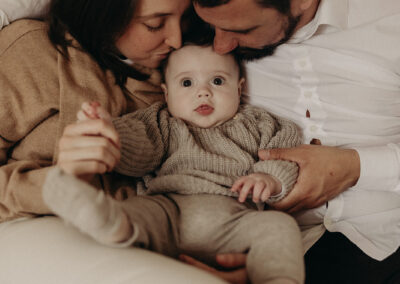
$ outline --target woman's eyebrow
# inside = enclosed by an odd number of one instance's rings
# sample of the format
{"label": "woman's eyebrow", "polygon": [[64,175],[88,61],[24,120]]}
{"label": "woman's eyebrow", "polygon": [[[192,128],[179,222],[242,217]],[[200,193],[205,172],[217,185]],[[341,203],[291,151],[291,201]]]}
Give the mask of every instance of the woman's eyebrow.
{"label": "woman's eyebrow", "polygon": [[172,13],[154,13],[152,14],[141,16],[136,17],[136,19],[141,20],[145,20],[153,18],[169,16],[170,15],[172,15]]}

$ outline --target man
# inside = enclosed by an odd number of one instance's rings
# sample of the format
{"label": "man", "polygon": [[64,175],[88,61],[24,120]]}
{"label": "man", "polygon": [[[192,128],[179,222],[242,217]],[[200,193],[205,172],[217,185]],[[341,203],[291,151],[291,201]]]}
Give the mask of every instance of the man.
{"label": "man", "polygon": [[[396,0],[223,0],[193,0],[198,15],[215,29],[214,47],[217,52],[226,53],[233,50],[247,60],[248,98],[250,103],[262,106],[272,112],[293,120],[303,129],[305,145],[292,149],[277,149],[259,153],[262,159],[285,159],[297,162],[300,168],[298,182],[290,195],[274,207],[294,214],[303,230],[307,283],[400,283],[400,51],[400,2]],[[226,262],[222,256],[220,262],[230,266],[244,262],[244,256],[229,255]]]}

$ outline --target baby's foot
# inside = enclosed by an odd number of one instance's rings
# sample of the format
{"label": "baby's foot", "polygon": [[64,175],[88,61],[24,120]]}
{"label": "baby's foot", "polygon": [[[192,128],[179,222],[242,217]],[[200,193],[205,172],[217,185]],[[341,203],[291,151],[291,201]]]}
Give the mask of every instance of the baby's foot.
{"label": "baby's foot", "polygon": [[[103,191],[97,190],[87,183],[82,181],[71,175],[67,174],[57,167],[50,170],[47,176],[43,189],[43,199],[50,209],[57,215],[83,232],[89,235],[101,243],[109,245],[124,242],[122,245],[130,245],[133,240],[129,240],[133,233],[132,227],[127,216],[121,207],[109,196],[105,195]],[[130,243],[126,243],[127,239]]]}

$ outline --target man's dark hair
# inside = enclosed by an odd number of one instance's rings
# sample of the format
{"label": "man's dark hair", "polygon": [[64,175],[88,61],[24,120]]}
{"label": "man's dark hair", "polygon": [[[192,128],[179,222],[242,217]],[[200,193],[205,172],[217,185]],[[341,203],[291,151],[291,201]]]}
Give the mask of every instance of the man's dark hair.
{"label": "man's dark hair", "polygon": [[[290,6],[291,0],[254,0],[256,3],[263,7],[269,8],[273,8],[277,9],[280,13],[285,14],[287,14],[290,10]],[[197,4],[202,7],[214,7],[226,4],[227,4],[232,0],[192,0],[193,3]]]}
{"label": "man's dark hair", "polygon": [[49,29],[48,34],[51,41],[62,54],[68,58],[67,47],[72,46],[72,41],[68,39],[67,33],[71,34],[79,43],[84,51],[88,52],[103,70],[110,70],[114,75],[117,83],[123,90],[128,77],[131,77],[138,80],[146,80],[149,76],[137,70],[122,62],[120,55],[115,45],[118,38],[125,32],[133,17],[138,0],[52,0],[50,6],[49,12],[46,19],[49,25]]}

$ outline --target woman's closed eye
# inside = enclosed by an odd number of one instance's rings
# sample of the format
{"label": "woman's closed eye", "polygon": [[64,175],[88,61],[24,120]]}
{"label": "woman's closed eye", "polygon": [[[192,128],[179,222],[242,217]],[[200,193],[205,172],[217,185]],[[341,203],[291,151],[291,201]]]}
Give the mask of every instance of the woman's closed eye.
{"label": "woman's closed eye", "polygon": [[164,27],[165,23],[165,21],[158,18],[157,19],[153,19],[143,23],[144,26],[151,32],[156,32],[160,30]]}

